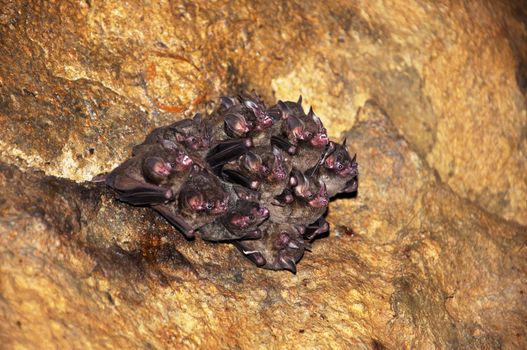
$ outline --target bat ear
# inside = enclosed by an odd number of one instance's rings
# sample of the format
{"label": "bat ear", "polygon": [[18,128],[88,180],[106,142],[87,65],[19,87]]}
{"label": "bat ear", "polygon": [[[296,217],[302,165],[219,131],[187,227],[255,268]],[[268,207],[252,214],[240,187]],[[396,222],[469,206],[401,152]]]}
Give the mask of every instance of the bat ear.
{"label": "bat ear", "polygon": [[294,130],[302,129],[303,130],[305,126],[302,120],[293,115],[291,115],[287,120],[287,125],[290,131],[294,132]]}
{"label": "bat ear", "polygon": [[224,96],[221,96],[220,98],[220,102],[224,107],[228,109],[237,104],[237,101],[233,98],[228,97]]}
{"label": "bat ear", "polygon": [[282,114],[281,117],[283,119],[287,119],[289,115],[289,109],[286,104],[282,101],[280,99],[277,104],[278,109],[280,110]]}
{"label": "bat ear", "polygon": [[244,159],[244,164],[246,168],[254,173],[255,172],[259,172],[261,168],[262,164],[262,160],[260,156],[250,151],[245,154]]}
{"label": "bat ear", "polygon": [[300,106],[298,107],[302,107],[302,95],[299,95],[299,100],[298,98],[297,104]]}
{"label": "bat ear", "polygon": [[236,134],[242,134],[248,131],[246,119],[240,114],[238,113],[229,113],[231,114],[227,114],[224,118],[225,125],[227,128],[229,130]]}
{"label": "bat ear", "polygon": [[320,188],[319,193],[321,195],[325,195],[327,192],[326,184],[321,180],[320,179],[318,180]]}
{"label": "bat ear", "polygon": [[254,111],[259,109],[259,107],[254,101],[250,100],[245,100],[243,103],[246,107]]}
{"label": "bat ear", "polygon": [[345,137],[342,143],[342,146],[345,147],[346,147],[347,139],[347,137]]}
{"label": "bat ear", "polygon": [[303,187],[307,184],[307,180],[308,181],[306,177],[303,173],[296,169],[293,169],[291,173],[290,184],[291,186],[298,187]]}
{"label": "bat ear", "polygon": [[178,145],[172,141],[168,140],[160,140],[159,142],[162,146],[163,148],[175,151],[180,149],[179,148]]}
{"label": "bat ear", "polygon": [[198,125],[202,123],[202,114],[200,113],[196,113],[193,118],[194,123],[198,124]]}
{"label": "bat ear", "polygon": [[275,158],[280,160],[283,159],[283,153],[281,149],[273,145],[272,147],[272,151]]}
{"label": "bat ear", "polygon": [[[312,118],[316,125],[319,132],[321,131],[325,133],[325,130],[322,123],[321,119],[313,113],[312,114]],[[312,111],[311,109],[310,111]]]}
{"label": "bat ear", "polygon": [[324,156],[326,157],[332,154],[336,149],[335,143],[332,141],[330,141],[326,149],[325,154]]}

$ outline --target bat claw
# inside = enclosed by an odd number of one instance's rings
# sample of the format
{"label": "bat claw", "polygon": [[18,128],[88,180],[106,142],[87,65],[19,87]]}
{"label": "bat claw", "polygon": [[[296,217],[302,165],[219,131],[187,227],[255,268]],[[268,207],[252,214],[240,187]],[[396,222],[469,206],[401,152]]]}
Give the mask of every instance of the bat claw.
{"label": "bat claw", "polygon": [[295,227],[300,235],[304,235],[306,231],[306,227],[301,225],[299,225]]}
{"label": "bat claw", "polygon": [[248,250],[243,247],[239,242],[234,242],[235,247],[243,253],[245,257],[246,257],[253,262],[256,266],[260,267],[264,266],[267,262],[263,255],[259,252],[254,250]]}
{"label": "bat claw", "polygon": [[261,239],[263,235],[261,230],[260,229],[256,229],[254,230],[249,232],[242,238],[245,239],[253,240],[257,239]]}
{"label": "bat claw", "polygon": [[103,174],[99,174],[93,177],[90,181],[96,183],[105,182],[108,174],[104,173]]}
{"label": "bat claw", "polygon": [[190,240],[195,238],[195,230],[188,230],[186,231],[182,232],[182,233],[186,238]]}
{"label": "bat claw", "polygon": [[357,191],[358,187],[358,182],[356,178],[354,178],[347,183],[346,186],[341,192],[346,193],[352,193]]}
{"label": "bat claw", "polygon": [[297,272],[295,259],[291,257],[281,257],[279,261],[280,266],[284,269],[289,271],[296,275]]}
{"label": "bat claw", "polygon": [[288,243],[288,247],[292,249],[300,249],[300,247],[295,241],[292,240]]}

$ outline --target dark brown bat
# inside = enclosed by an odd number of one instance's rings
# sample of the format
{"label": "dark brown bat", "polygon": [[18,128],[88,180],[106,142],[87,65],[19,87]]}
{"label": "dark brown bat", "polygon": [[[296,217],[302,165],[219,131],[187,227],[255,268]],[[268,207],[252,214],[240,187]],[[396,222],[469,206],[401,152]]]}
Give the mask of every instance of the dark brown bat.
{"label": "dark brown bat", "polygon": [[173,198],[178,189],[170,185],[174,179],[186,176],[192,164],[192,160],[181,146],[173,142],[165,140],[154,144],[146,145],[136,149],[136,154],[112,171],[106,178],[106,184],[117,191],[119,199],[128,203],[136,205],[142,205],[158,203],[163,203]]}
{"label": "dark brown bat", "polygon": [[205,168],[195,165],[185,181],[182,185],[176,200],[165,204],[159,204],[152,207],[161,214],[179,230],[188,237],[193,237],[194,231],[216,220],[217,218],[226,213],[229,208],[229,195],[223,188],[218,178]]}
{"label": "dark brown bat", "polygon": [[209,125],[212,131],[213,139],[218,140],[224,140],[228,138],[243,138],[248,137],[253,133],[266,129],[272,125],[274,121],[266,112],[266,108],[262,101],[255,95],[251,96],[247,95],[240,95],[236,98],[232,98],[222,97],[220,106],[217,111],[209,120]]}
{"label": "dark brown bat", "polygon": [[325,183],[327,187],[327,191],[330,198],[339,193],[345,192],[347,193],[356,192],[358,185],[358,165],[356,161],[356,155],[351,158],[346,147],[346,141],[345,139],[342,145],[332,142],[327,156],[322,160],[322,164],[311,171],[316,172],[319,179]]}
{"label": "dark brown bat", "polygon": [[190,152],[205,152],[209,150],[211,145],[211,133],[203,119],[201,114],[197,113],[192,119],[186,119],[178,121],[170,125],[157,128],[152,131],[145,139],[141,145],[134,147],[133,154],[137,153],[136,148],[146,144],[154,144],[163,140],[168,140],[182,145]]}
{"label": "dark brown bat", "polygon": [[287,185],[291,168],[290,161],[279,148],[272,146],[254,148],[242,155],[235,161],[231,162],[224,167],[222,173],[223,177],[229,181],[234,182],[254,190],[258,190],[262,194],[262,198],[266,203],[268,199],[280,194]]}
{"label": "dark brown bat", "polygon": [[[329,140],[327,136],[327,131],[323,126],[319,117],[314,114],[312,107],[306,115],[301,104],[303,99],[300,97],[297,102],[287,101],[285,102],[279,101],[278,104],[270,108],[270,114],[282,122],[276,123],[280,128],[278,133],[278,127],[274,127],[272,132],[273,134],[270,138],[272,144],[277,146],[290,154],[297,154],[300,147],[307,150],[314,149],[318,151],[318,154],[322,153]],[[306,154],[292,159],[299,159],[303,161],[293,165],[306,171],[304,159],[312,165],[318,160],[316,155],[308,159],[311,153],[303,152]]]}
{"label": "dark brown bat", "polygon": [[[287,222],[295,226],[302,234],[305,226],[311,224],[320,218],[326,212],[329,199],[326,190],[325,184],[313,177],[308,177],[303,173],[297,170],[293,170],[290,181],[292,186],[291,190],[285,192],[286,196],[279,196],[276,201],[269,208],[272,219],[278,222]],[[280,201],[280,197],[284,197],[285,200]]]}
{"label": "dark brown bat", "polygon": [[269,212],[266,208],[260,207],[259,203],[242,200],[238,200],[234,207],[225,214],[210,224],[200,229],[200,235],[202,239],[213,241],[240,240],[241,239],[258,239],[262,237],[262,231],[257,227],[269,217]]}
{"label": "dark brown bat", "polygon": [[233,243],[243,254],[257,266],[273,270],[288,270],[296,275],[296,263],[302,258],[305,248],[304,242],[294,226],[286,223],[265,222],[262,226],[264,233],[263,238],[256,240],[251,240],[237,241]]}

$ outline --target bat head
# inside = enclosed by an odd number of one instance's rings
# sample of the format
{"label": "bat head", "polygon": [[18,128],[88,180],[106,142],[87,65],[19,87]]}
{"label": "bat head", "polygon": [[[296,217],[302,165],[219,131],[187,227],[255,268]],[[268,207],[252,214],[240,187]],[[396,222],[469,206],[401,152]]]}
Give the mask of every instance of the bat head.
{"label": "bat head", "polygon": [[334,147],[334,151],[326,157],[324,163],[324,167],[329,170],[342,177],[349,177],[350,179],[358,175],[358,166],[356,160],[356,154],[352,159],[350,156],[345,145],[347,140],[344,140],[343,145],[331,142]]}
{"label": "bat head", "polygon": [[248,173],[251,174],[260,174],[262,171],[262,158],[257,154],[253,152],[250,151],[240,157],[240,167]]}
{"label": "bat head", "polygon": [[195,151],[209,148],[210,144],[210,131],[203,119],[200,113],[196,113],[192,120],[188,119],[178,122],[176,127],[175,140],[189,150]]}
{"label": "bat head", "polygon": [[148,182],[156,185],[160,183],[170,175],[174,170],[170,162],[166,162],[165,160],[160,157],[146,157],[143,161],[142,168],[142,172],[145,179]]}
{"label": "bat head", "polygon": [[267,166],[270,170],[269,174],[266,175],[267,180],[270,182],[276,182],[283,181],[287,177],[287,173],[285,161],[282,151],[278,147],[273,147],[272,151],[273,155],[272,159],[269,159],[269,164]]}
{"label": "bat head", "polygon": [[309,136],[309,132],[306,131],[306,127],[304,122],[301,118],[294,115],[290,115],[287,119],[285,123],[285,126],[288,131],[289,134],[292,135],[295,140],[300,140],[305,141],[307,136]]}
{"label": "bat head", "polygon": [[235,210],[227,215],[227,225],[238,230],[243,230],[254,229],[269,217],[269,209],[262,207],[260,207],[258,203],[245,201],[240,201]]}
{"label": "bat head", "polygon": [[163,140],[159,142],[163,148],[164,152],[163,153],[165,160],[170,163],[173,172],[183,172],[189,169],[192,165],[193,161],[188,155],[185,149],[180,145],[174,142],[167,140]]}
{"label": "bat head", "polygon": [[278,233],[274,239],[273,243],[274,245],[274,249],[278,252],[275,256],[274,264],[276,269],[284,269],[296,274],[296,264],[301,258],[304,252],[305,246],[303,239],[299,238],[293,226],[288,225],[280,225],[278,228]]}
{"label": "bat head", "polygon": [[183,186],[179,194],[179,204],[180,208],[189,210],[200,214],[217,215],[227,212],[229,203],[229,197],[219,181],[215,176],[203,168],[194,165],[190,174],[187,180]]}
{"label": "bat head", "polygon": [[290,183],[293,187],[293,190],[296,197],[301,199],[305,201],[311,207],[315,208],[319,208],[326,207],[329,201],[325,183],[321,181],[316,181],[312,176],[308,177],[303,173],[297,170],[293,170],[291,180],[290,178]]}
{"label": "bat head", "polygon": [[250,99],[243,101],[244,106],[250,110],[254,116],[255,122],[255,130],[263,130],[273,125],[274,121],[272,117],[266,113],[265,108],[261,103],[258,103]]}
{"label": "bat head", "polygon": [[225,115],[224,120],[224,127],[226,134],[231,137],[236,138],[245,137],[246,135],[253,127],[252,123],[245,118],[241,113],[233,112]]}
{"label": "bat head", "polygon": [[[313,121],[314,125],[313,132],[311,136],[310,141],[311,145],[317,147],[323,147],[327,145],[329,141],[326,130],[323,125],[319,117],[315,115],[312,108],[310,108],[309,112],[307,117]],[[309,134],[312,132],[308,131],[306,132]],[[311,124],[307,124],[311,126]]]}

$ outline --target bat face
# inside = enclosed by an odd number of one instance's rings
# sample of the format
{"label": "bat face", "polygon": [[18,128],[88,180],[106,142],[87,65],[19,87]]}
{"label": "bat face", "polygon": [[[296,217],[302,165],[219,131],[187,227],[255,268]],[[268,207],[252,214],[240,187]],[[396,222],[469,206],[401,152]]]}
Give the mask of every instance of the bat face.
{"label": "bat face", "polygon": [[177,133],[177,140],[182,144],[188,149],[194,151],[204,150],[208,148],[210,143],[208,138],[203,135],[197,135],[187,134]]}
{"label": "bat face", "polygon": [[307,177],[305,174],[298,171],[294,171],[291,180],[292,185],[293,183],[293,190],[296,197],[305,200],[310,207],[315,208],[319,208],[326,207],[329,201],[325,183],[321,181],[316,180],[311,177]]}
{"label": "bat face", "polygon": [[210,147],[211,137],[209,128],[203,120],[201,114],[197,113],[192,120],[184,120],[178,123],[175,128],[175,137],[176,141],[184,146],[187,150],[194,151],[198,151],[207,149]]}
{"label": "bat face", "polygon": [[268,128],[274,124],[274,121],[271,116],[267,114],[265,110],[265,106],[261,103],[249,99],[244,101],[244,105],[251,111],[254,117],[254,128],[257,132]]}
{"label": "bat face", "polygon": [[229,224],[240,229],[254,228],[259,225],[269,217],[269,209],[262,207],[257,203],[244,201],[237,207],[237,211],[229,217]]}
{"label": "bat face", "polygon": [[337,144],[334,144],[335,150],[325,159],[324,166],[332,171],[339,176],[352,178],[358,175],[358,167],[356,161],[356,157],[351,158],[345,146]]}
{"label": "bat face", "polygon": [[245,118],[241,113],[235,113],[231,113],[227,114],[224,118],[225,133],[233,138],[238,138],[245,137],[249,131],[253,129],[252,123]]}
{"label": "bat face", "polygon": [[180,209],[192,214],[217,216],[226,212],[228,208],[229,196],[224,190],[216,176],[204,169],[196,165],[192,170],[188,178],[183,185],[179,194],[178,201]]}
{"label": "bat face", "polygon": [[240,157],[239,162],[240,169],[244,174],[252,179],[258,179],[270,183],[283,181],[287,176],[287,166],[284,162],[284,157],[281,150],[275,147],[272,147],[272,151],[265,149],[256,150],[260,154],[250,151]]}
{"label": "bat face", "polygon": [[[313,208],[326,208],[329,202],[328,194],[327,193],[326,186],[324,182],[318,181],[318,190],[317,192],[313,192],[309,191],[310,193],[304,198],[308,201],[308,205]],[[314,187],[313,190],[316,191],[316,187]]]}
{"label": "bat face", "polygon": [[[164,185],[170,178],[174,174],[185,172],[190,169],[193,162],[191,158],[187,154],[183,147],[171,141],[163,140],[156,144],[149,147],[147,152],[144,153],[142,157],[142,173],[145,180],[150,183],[157,185]],[[141,158],[141,154],[137,156]]]}
{"label": "bat face", "polygon": [[281,119],[285,120],[292,116],[301,116],[305,114],[302,105],[302,96],[300,96],[297,102],[289,101],[280,101],[275,105],[269,108],[269,113],[276,115],[277,119]]}
{"label": "bat face", "polygon": [[144,159],[142,167],[142,172],[145,179],[149,182],[153,184],[159,184],[171,174],[173,170],[171,163],[165,161],[159,157],[148,157]]}
{"label": "bat face", "polygon": [[261,173],[263,168],[263,162],[261,157],[257,154],[251,151],[250,151],[243,155],[239,158],[239,162],[240,168],[248,174],[257,175]]}
{"label": "bat face", "polygon": [[323,126],[321,121],[319,117],[315,115],[312,108],[310,108],[307,118],[311,118],[315,124],[313,134],[310,140],[310,143],[312,146],[320,148],[326,146],[329,142],[329,138],[328,138],[326,129]]}
{"label": "bat face", "polygon": [[306,116],[301,104],[302,99],[301,96],[297,102],[288,101],[284,102],[280,101],[276,106],[271,107],[271,112],[283,119],[282,129],[285,134],[289,135],[289,139],[294,143],[301,141],[308,142],[311,146],[318,147],[323,147],[328,144],[329,141],[326,130],[323,126],[319,117],[317,117],[311,108]]}
{"label": "bat face", "polygon": [[268,158],[267,169],[271,168],[269,174],[265,174],[267,181],[272,182],[281,182],[285,180],[290,170],[287,165],[283,154],[281,150],[274,146],[272,151],[273,155],[272,160]]}

